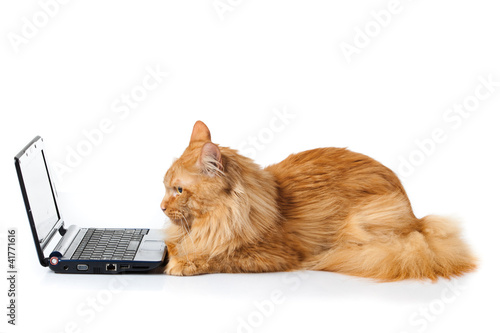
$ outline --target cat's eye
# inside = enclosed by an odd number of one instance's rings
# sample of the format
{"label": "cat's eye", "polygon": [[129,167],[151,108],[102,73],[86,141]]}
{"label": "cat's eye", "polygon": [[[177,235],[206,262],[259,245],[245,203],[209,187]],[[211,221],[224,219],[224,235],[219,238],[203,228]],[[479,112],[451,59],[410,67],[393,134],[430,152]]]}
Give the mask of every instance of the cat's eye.
{"label": "cat's eye", "polygon": [[183,190],[183,188],[181,187],[176,187],[176,191],[180,194],[182,194]]}

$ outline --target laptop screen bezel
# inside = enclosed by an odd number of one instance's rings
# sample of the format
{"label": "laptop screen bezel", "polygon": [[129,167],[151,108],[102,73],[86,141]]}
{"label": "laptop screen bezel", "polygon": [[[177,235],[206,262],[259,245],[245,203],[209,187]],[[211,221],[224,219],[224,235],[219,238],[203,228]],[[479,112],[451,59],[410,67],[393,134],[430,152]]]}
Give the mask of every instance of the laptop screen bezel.
{"label": "laptop screen bezel", "polygon": [[[48,266],[49,264],[48,258],[46,258],[43,251],[54,235],[63,225],[63,222],[57,201],[57,193],[51,177],[45,156],[44,151],[43,139],[39,136],[37,136],[15,156],[15,165],[28,217],[39,260],[42,266]],[[27,154],[41,154],[43,159],[44,164],[51,190],[52,196],[56,210],[57,216],[57,220],[45,238],[40,241],[30,204],[22,172],[22,165],[25,160],[29,158]]]}

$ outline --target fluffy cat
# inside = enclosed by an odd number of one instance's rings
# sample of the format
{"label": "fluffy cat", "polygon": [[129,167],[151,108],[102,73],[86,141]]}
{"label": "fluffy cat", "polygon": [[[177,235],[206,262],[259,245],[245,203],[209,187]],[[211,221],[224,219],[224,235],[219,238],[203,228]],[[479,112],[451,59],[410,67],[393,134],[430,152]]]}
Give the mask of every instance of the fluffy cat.
{"label": "fluffy cat", "polygon": [[169,259],[165,272],[172,275],[191,275],[211,273],[262,272],[301,270],[323,270],[388,281],[407,279],[430,279],[434,281],[441,277],[450,278],[476,269],[476,260],[460,236],[460,231],[450,219],[431,215],[420,219],[415,217],[402,184],[392,171],[369,157],[342,148],[320,148],[291,155],[280,163],[262,169],[251,160],[238,154],[236,150],[212,144],[209,128],[199,120],[194,126],[189,145],[180,158],[174,161],[164,178],[166,194],[161,203],[161,208],[172,222],[167,228],[166,237]]}

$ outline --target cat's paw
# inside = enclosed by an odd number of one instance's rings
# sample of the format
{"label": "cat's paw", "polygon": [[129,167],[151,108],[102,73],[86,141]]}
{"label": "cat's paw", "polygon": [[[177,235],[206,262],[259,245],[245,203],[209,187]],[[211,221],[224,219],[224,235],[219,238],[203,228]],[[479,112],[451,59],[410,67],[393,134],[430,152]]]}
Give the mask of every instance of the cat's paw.
{"label": "cat's paw", "polygon": [[188,261],[184,259],[175,258],[175,257],[171,259],[170,260],[167,265],[165,271],[166,274],[171,275],[181,276],[194,275],[198,274],[196,265],[191,261]]}

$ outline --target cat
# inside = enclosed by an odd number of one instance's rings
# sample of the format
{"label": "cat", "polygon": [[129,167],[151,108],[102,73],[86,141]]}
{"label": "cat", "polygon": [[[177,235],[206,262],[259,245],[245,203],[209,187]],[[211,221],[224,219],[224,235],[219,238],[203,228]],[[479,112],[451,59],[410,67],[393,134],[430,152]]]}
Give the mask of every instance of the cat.
{"label": "cat", "polygon": [[451,219],[430,215],[420,219],[415,217],[405,190],[395,173],[370,157],[341,148],[319,148],[291,155],[281,162],[262,169],[250,159],[241,155],[235,150],[212,143],[209,129],[203,122],[197,121],[194,126],[189,145],[179,159],[175,160],[164,177],[166,192],[160,206],[172,223],[166,229],[166,243],[169,259],[164,272],[171,275],[192,275],[212,273],[265,272],[300,270],[315,270],[336,272],[383,281],[395,281],[405,279],[436,280],[440,277],[450,278],[475,270],[477,260],[460,236],[460,230]]}

